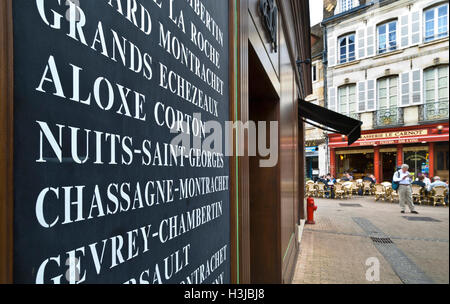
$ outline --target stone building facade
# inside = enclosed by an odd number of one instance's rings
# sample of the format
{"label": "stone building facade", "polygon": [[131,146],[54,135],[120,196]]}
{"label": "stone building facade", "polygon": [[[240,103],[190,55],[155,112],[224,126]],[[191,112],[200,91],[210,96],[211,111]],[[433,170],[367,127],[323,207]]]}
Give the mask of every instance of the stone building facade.
{"label": "stone building facade", "polygon": [[[327,174],[328,170],[328,155],[327,140],[325,132],[321,129],[309,124],[305,124],[305,156],[306,160],[305,165],[305,173],[307,178],[312,179],[317,176]],[[320,106],[325,107],[324,80],[324,71],[323,58],[324,50],[323,33],[321,24],[317,24],[311,28],[311,55],[312,79],[313,93],[305,98],[305,101],[313,103]]]}
{"label": "stone building facade", "polygon": [[414,174],[428,173],[431,177],[437,175],[448,179],[448,136],[449,45],[448,27],[449,2],[440,0],[394,0],[368,1],[346,0],[324,0],[324,19],[322,23],[325,40],[325,54],[324,58],[325,72],[325,106],[332,110],[362,121],[363,134],[360,140],[348,148],[345,137],[337,134],[328,134],[328,143],[331,173],[338,176],[349,170],[357,177],[361,177],[365,174],[374,173],[378,181],[390,180],[397,166],[407,162]]}

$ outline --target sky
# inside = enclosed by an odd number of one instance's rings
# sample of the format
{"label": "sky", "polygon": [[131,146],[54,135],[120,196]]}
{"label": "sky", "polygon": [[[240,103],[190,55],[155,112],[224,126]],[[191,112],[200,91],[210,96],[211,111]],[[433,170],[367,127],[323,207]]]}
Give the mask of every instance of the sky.
{"label": "sky", "polygon": [[316,25],[316,24],[321,22],[323,18],[323,0],[309,0],[310,8],[310,16],[311,26]]}

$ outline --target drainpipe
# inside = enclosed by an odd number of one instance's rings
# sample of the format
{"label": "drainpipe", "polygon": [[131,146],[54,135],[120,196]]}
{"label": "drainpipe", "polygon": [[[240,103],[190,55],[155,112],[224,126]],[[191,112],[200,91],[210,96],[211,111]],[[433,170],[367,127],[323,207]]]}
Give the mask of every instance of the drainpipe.
{"label": "drainpipe", "polygon": [[[328,47],[327,40],[327,29],[326,24],[322,23],[321,24],[321,25],[323,29],[323,41],[324,45],[323,54],[323,58],[324,88],[323,92],[324,96],[324,107],[328,109],[328,100],[327,95],[328,97],[327,78],[327,71],[328,63],[327,58],[328,50],[327,45]],[[330,159],[330,155],[328,146],[329,140],[328,135],[329,134],[324,132],[325,137],[326,159],[326,167],[328,172],[327,173],[330,171],[329,163]]]}

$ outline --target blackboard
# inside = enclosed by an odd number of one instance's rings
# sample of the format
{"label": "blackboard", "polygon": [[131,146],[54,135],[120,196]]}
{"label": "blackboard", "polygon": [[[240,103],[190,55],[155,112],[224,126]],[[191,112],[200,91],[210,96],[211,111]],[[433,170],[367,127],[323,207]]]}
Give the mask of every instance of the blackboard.
{"label": "blackboard", "polygon": [[[58,0],[46,1],[14,0],[13,4],[14,54],[14,282],[22,283],[228,283],[230,279],[230,256],[229,159],[216,148],[225,145],[224,132],[210,149],[201,145],[211,134],[206,130],[207,122],[214,121],[223,127],[229,118],[228,66],[228,1],[134,0]],[[174,144],[181,135],[191,145]]]}

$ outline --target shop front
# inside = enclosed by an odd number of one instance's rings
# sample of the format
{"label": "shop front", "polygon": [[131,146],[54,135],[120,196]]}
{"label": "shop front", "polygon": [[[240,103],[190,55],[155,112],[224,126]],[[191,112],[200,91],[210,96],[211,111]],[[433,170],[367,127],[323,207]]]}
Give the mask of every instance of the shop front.
{"label": "shop front", "polygon": [[389,129],[363,131],[360,139],[348,147],[345,137],[339,134],[329,134],[330,163],[332,174],[339,177],[345,172],[353,173],[356,179],[368,174],[374,174],[378,182],[390,181],[395,171],[401,164],[405,163],[409,165],[411,173],[416,176],[427,173],[430,177],[439,176],[443,179],[449,179],[449,150],[448,146],[449,136],[449,123],[424,125]]}
{"label": "shop front", "polygon": [[312,146],[308,147],[305,147],[305,151],[306,165],[305,169],[306,171],[306,178],[311,180],[318,177],[319,175],[319,147],[317,146]]}
{"label": "shop front", "polygon": [[355,179],[362,178],[366,172],[373,172],[374,150],[372,149],[340,149],[335,152],[337,160],[337,169],[334,175],[338,178],[342,177],[346,171],[347,172],[352,173]]}

